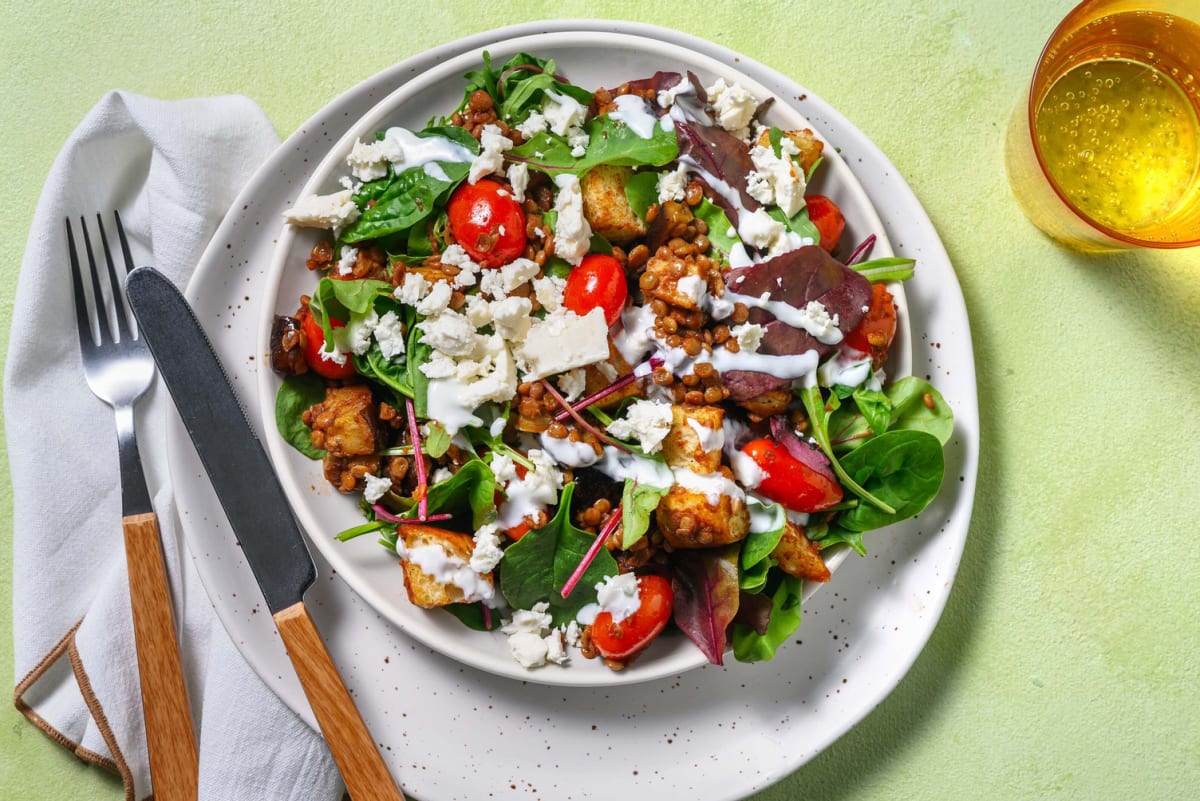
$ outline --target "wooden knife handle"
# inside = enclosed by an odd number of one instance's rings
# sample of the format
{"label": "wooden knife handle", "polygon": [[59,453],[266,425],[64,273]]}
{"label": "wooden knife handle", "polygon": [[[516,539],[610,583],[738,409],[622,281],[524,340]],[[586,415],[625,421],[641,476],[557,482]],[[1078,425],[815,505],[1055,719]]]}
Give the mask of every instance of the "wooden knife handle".
{"label": "wooden knife handle", "polygon": [[152,513],[124,516],[122,523],[124,534],[139,673],[154,796],[157,801],[196,801],[198,793],[198,761],[195,737],[179,650],[168,581],[156,516]]}
{"label": "wooden knife handle", "polygon": [[303,603],[299,602],[276,613],[273,617],[312,708],[353,801],[404,801],[404,797],[388,770],[369,732],[330,657],[318,632]]}

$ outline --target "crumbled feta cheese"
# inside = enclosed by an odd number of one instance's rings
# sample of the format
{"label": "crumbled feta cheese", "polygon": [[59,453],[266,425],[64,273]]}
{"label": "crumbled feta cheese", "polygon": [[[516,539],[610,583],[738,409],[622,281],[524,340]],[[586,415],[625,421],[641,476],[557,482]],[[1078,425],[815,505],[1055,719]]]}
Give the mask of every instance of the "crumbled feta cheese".
{"label": "crumbled feta cheese", "polygon": [[489,466],[497,482],[502,485],[517,478],[516,466],[511,457],[505,454],[493,453],[491,462]]}
{"label": "crumbled feta cheese", "polygon": [[486,573],[492,571],[500,561],[503,555],[500,545],[499,529],[495,523],[488,523],[478,529],[474,535],[474,546],[470,561],[471,568],[479,573]]}
{"label": "crumbled feta cheese", "polygon": [[531,139],[539,133],[547,130],[549,123],[545,116],[538,111],[534,111],[522,122],[515,127],[526,139]]}
{"label": "crumbled feta cheese", "polygon": [[386,177],[388,165],[400,163],[404,160],[403,148],[395,129],[389,129],[382,139],[368,143],[361,141],[356,142],[347,158],[347,163],[354,177],[362,181],[371,181]]}
{"label": "crumbled feta cheese", "polygon": [[343,246],[337,266],[337,270],[340,275],[348,275],[352,273],[356,264],[359,253],[358,249],[350,246]]}
{"label": "crumbled feta cheese", "polygon": [[454,281],[454,288],[461,288],[474,285],[477,279],[477,275],[481,269],[480,265],[473,261],[463,248],[457,243],[448,246],[438,258],[445,265],[459,267],[459,272]]}
{"label": "crumbled feta cheese", "polygon": [[638,594],[638,581],[635,573],[625,573],[614,576],[609,576],[596,585],[598,603],[601,611],[607,611],[611,614],[614,623],[619,623],[637,611],[640,607],[640,600]]}
{"label": "crumbled feta cheese", "polygon": [[739,352],[750,353],[756,352],[760,346],[764,331],[762,325],[750,323],[745,323],[730,327],[730,334],[737,340],[739,347]]}
{"label": "crumbled feta cheese", "polygon": [[508,168],[506,174],[511,186],[513,199],[520,203],[525,200],[525,191],[528,185],[528,179],[529,177],[527,164],[522,162],[511,164]]}
{"label": "crumbled feta cheese", "polygon": [[558,388],[568,402],[572,402],[581,397],[586,388],[586,371],[582,368],[578,368],[559,374],[556,381]]}
{"label": "crumbled feta cheese", "polygon": [[750,122],[759,104],[750,92],[738,83],[727,83],[724,78],[719,78],[712,86],[706,88],[709,103],[715,114],[717,124],[742,139],[748,138]]}
{"label": "crumbled feta cheese", "polygon": [[781,208],[788,218],[795,215],[804,205],[804,194],[806,186],[802,171],[797,169],[782,143],[786,142],[796,149],[794,144],[786,137],[781,140],[781,157],[776,157],[770,145],[753,147],[751,151],[751,158],[756,169],[747,176],[747,191],[756,199],[764,203],[773,203]]}
{"label": "crumbled feta cheese", "polygon": [[350,351],[358,356],[366,353],[370,346],[372,336],[379,322],[379,315],[372,309],[363,317],[353,320],[346,326],[347,332],[345,333]]}
{"label": "crumbled feta cheese", "polygon": [[432,474],[429,479],[429,484],[432,486],[448,480],[453,477],[453,473],[446,467],[438,467]]}
{"label": "crumbled feta cheese", "polygon": [[483,272],[479,285],[481,292],[486,293],[496,300],[502,299],[522,285],[535,277],[541,268],[532,260],[522,257],[500,268],[487,270]]}
{"label": "crumbled feta cheese", "polygon": [[697,306],[699,306],[702,298],[706,295],[708,287],[705,279],[694,275],[686,275],[678,279],[676,284],[676,288],[680,295],[689,299]]}
{"label": "crumbled feta cheese", "polygon": [[363,494],[366,501],[373,504],[382,498],[391,489],[392,483],[390,478],[379,477],[367,472],[364,476],[365,486]]}
{"label": "crumbled feta cheese", "polygon": [[504,136],[499,127],[493,124],[484,125],[480,138],[480,152],[474,159],[471,164],[468,176],[468,182],[474,184],[480,179],[490,174],[502,172],[503,168],[503,153],[513,147],[512,140]]}
{"label": "crumbled feta cheese", "polygon": [[542,667],[549,661],[560,663],[566,660],[562,631],[553,628],[553,620],[548,611],[548,602],[539,602],[530,610],[515,610],[512,618],[501,627],[501,631],[507,635],[510,651],[516,661],[526,668]]}
{"label": "crumbled feta cheese", "polygon": [[527,451],[527,457],[534,468],[526,471],[523,477],[508,480],[503,487],[506,498],[498,509],[497,523],[502,528],[507,529],[517,525],[526,518],[537,514],[549,506],[557,505],[560,491],[563,485],[563,476],[552,456],[544,451],[536,448]]}
{"label": "crumbled feta cheese", "polygon": [[580,127],[586,119],[587,109],[573,98],[547,89],[545,93],[546,100],[543,104],[542,113],[550,130],[560,136],[567,136],[570,129]]}
{"label": "crumbled feta cheese", "polygon": [[403,304],[410,306],[415,306],[430,292],[430,284],[422,274],[414,272],[405,273],[404,282],[393,293]]}
{"label": "crumbled feta cheese", "polygon": [[466,301],[463,312],[474,327],[479,328],[492,323],[492,314],[489,301],[482,294],[474,293],[466,296]]}
{"label": "crumbled feta cheese", "polygon": [[807,318],[804,328],[817,339],[824,342],[828,338],[836,331],[838,331],[839,315],[835,314],[830,316],[825,306],[818,301],[812,300],[805,306],[804,313]]}
{"label": "crumbled feta cheese", "polygon": [[768,250],[786,233],[786,225],[771,217],[765,210],[761,208],[750,214],[743,214],[739,216],[738,232],[744,242],[759,249]]}
{"label": "crumbled feta cheese", "polygon": [[554,241],[554,253],[576,267],[590,249],[592,233],[590,226],[584,215],[582,194],[578,177],[568,173],[562,173],[555,177],[555,183],[559,190],[555,198],[554,208],[557,214]]}
{"label": "crumbled feta cheese", "polygon": [[566,137],[567,143],[571,148],[570,154],[576,158],[580,158],[585,155],[590,139],[588,133],[581,128],[576,127],[569,130]]}
{"label": "crumbled feta cheese", "polygon": [[547,275],[541,278],[536,278],[532,281],[536,299],[545,310],[552,313],[562,307],[564,290],[565,292],[566,279]]}
{"label": "crumbled feta cheese", "polygon": [[465,316],[451,310],[446,310],[436,316],[428,318],[418,323],[421,333],[421,341],[438,351],[453,357],[470,357],[474,354],[482,337],[475,332],[475,328]]}
{"label": "crumbled feta cheese", "polygon": [[653,453],[660,450],[662,441],[670,431],[672,420],[671,405],[647,400],[638,400],[629,406],[623,418],[618,418],[607,426],[607,431],[619,439],[637,439],[645,453]]}
{"label": "crumbled feta cheese", "polygon": [[428,317],[440,314],[448,307],[452,294],[451,285],[446,281],[437,281],[423,299],[416,304],[416,311],[420,314]]}
{"label": "crumbled feta cheese", "polygon": [[680,163],[675,170],[659,174],[657,180],[656,187],[659,203],[664,203],[668,201],[683,201],[686,194],[686,188],[689,182],[686,164]]}
{"label": "crumbled feta cheese", "polygon": [[513,296],[491,302],[490,309],[495,331],[506,340],[517,341],[524,339],[532,324],[531,312],[532,304],[529,298],[517,296]]}
{"label": "crumbled feta cheese", "polygon": [[285,221],[295,226],[339,230],[359,219],[360,211],[352,198],[352,192],[347,189],[327,195],[309,195],[299,198],[294,206],[283,213]]}
{"label": "crumbled feta cheese", "polygon": [[658,91],[657,96],[657,101],[659,105],[665,108],[672,106],[675,102],[677,97],[682,94],[687,94],[693,91],[693,87],[688,78],[684,77],[680,81],[670,88]]}
{"label": "crumbled feta cheese", "polygon": [[549,314],[544,319],[534,322],[524,341],[513,347],[519,367],[528,380],[534,380],[607,359],[609,354],[608,343],[608,328],[602,309],[596,308],[583,317],[565,309]]}
{"label": "crumbled feta cheese", "polygon": [[[404,353],[406,348],[405,335],[401,318],[394,311],[389,311],[380,317],[373,330],[374,336],[380,347],[380,351],[385,358],[390,360],[396,356]],[[375,314],[373,310],[370,314]]]}

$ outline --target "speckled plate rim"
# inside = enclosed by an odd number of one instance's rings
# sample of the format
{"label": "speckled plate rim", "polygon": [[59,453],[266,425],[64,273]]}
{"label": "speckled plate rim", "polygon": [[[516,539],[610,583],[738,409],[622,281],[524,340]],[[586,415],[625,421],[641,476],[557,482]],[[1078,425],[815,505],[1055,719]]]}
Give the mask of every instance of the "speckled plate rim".
{"label": "speckled plate rim", "polygon": [[[356,592],[406,633],[434,649],[468,665],[514,679],[558,686],[618,686],[662,678],[702,666],[707,659],[683,638],[661,638],[631,666],[618,672],[607,669],[600,660],[574,659],[567,665],[530,671],[510,656],[506,634],[475,632],[441,612],[415,608],[395,580],[396,560],[367,536],[350,544],[312,534],[347,529],[363,521],[357,498],[332,492],[322,475],[321,464],[299,453],[274,431],[275,399],[282,379],[271,370],[259,370],[257,390],[264,441],[294,512],[313,544]],[[632,57],[644,62],[652,68],[684,65],[708,85],[719,75],[742,84],[758,97],[769,97],[767,88],[738,70],[701,53],[658,40],[624,34],[570,31],[509,39],[490,45],[494,63],[501,63],[514,53],[524,51],[557,57],[559,68],[576,79],[583,63],[594,74]],[[341,190],[340,178],[349,174],[344,159],[356,143],[393,124],[420,125],[437,113],[446,113],[461,97],[464,73],[483,65],[477,48],[442,62],[398,88],[360,117],[314,168],[300,195],[323,194]],[[302,265],[324,231],[283,226],[262,292],[258,336],[259,352],[267,353],[275,315],[293,313],[301,295],[313,292],[314,276]],[[818,192],[832,196],[845,213],[848,227],[843,239],[854,244],[873,232],[878,238],[872,256],[891,256],[893,251],[878,216],[854,174],[828,141]],[[788,130],[809,127],[809,121],[790,104],[774,103],[766,119]],[[909,336],[900,335],[893,349],[895,376],[911,372]],[[839,548],[825,556],[834,572],[848,555],[848,548]],[[895,299],[906,328],[908,320],[903,286],[894,286]],[[623,63],[612,84],[644,74]],[[825,585],[810,583],[804,587],[805,602]],[[443,108],[431,95],[450,102]]]}
{"label": "speckled plate rim", "polygon": [[[830,608],[805,609],[804,646],[764,666],[707,667],[683,676],[624,689],[618,704],[608,693],[579,689],[554,691],[461,668],[404,639],[388,622],[361,603],[317,555],[320,580],[307,597],[323,634],[362,711],[409,794],[419,798],[473,797],[485,789],[500,798],[525,798],[531,789],[578,799],[622,794],[632,800],[658,798],[667,791],[696,793],[717,801],[744,797],[777,782],[818,754],[877,706],[909,670],[936,625],[950,592],[970,522],[978,463],[979,423],[969,325],[958,281],[932,224],[905,181],[873,143],[831,109],[813,122],[843,148],[901,255],[916,257],[923,268],[908,286],[914,329],[929,332],[914,343],[914,361],[938,379],[954,374],[947,396],[956,410],[956,433],[948,453],[948,487],[924,515],[929,524],[872,545],[873,556],[843,566],[851,581],[876,582],[867,595],[832,593]],[[468,37],[404,61],[346,92],[288,138],[245,188],[216,233],[187,291],[244,400],[252,403],[258,356],[244,350],[255,317],[256,293],[279,213],[295,198],[299,183],[268,178],[291,160],[318,159],[356,116],[406,79],[454,54],[513,36],[560,30],[616,31],[669,40],[725,60],[786,96],[798,90],[793,81],[726,48],[677,31],[643,24],[596,20],[533,22]],[[168,448],[180,522],[209,597],[231,638],[267,685],[314,728],[315,724],[258,592],[177,418],[168,425]],[[487,756],[463,772],[461,756],[474,746]],[[887,559],[905,561],[904,571],[886,568]],[[601,770],[618,759],[628,772]],[[445,722],[459,722],[448,741]]]}

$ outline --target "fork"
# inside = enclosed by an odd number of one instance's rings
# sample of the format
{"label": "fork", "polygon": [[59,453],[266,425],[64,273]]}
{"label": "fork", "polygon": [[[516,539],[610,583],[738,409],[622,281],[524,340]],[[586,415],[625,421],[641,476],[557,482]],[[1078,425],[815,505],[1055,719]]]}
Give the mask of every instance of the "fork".
{"label": "fork", "polygon": [[[85,219],[78,220],[89,269],[95,328],[85,293],[81,261],[70,219],[65,220],[84,378],[91,391],[113,409],[116,421],[122,494],[122,520],[143,707],[154,797],[160,801],[193,801],[197,798],[198,762],[194,731],[188,702],[157,519],[152,507],[135,438],[134,405],[154,381],[155,367],[146,342],[140,338],[128,310],[102,218],[95,215],[100,247],[95,249]],[[126,273],[134,267],[127,238],[118,212],[113,213]],[[108,295],[103,294],[97,250],[106,264]]]}

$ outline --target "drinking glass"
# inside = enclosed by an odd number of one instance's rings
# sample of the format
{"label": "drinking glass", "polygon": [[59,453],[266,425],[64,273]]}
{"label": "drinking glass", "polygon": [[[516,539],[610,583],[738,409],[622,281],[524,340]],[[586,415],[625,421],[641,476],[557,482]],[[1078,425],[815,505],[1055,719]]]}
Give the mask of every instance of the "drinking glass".
{"label": "drinking glass", "polygon": [[1176,248],[1200,245],[1200,0],[1087,0],[1072,10],[1053,32],[1040,57],[1027,91],[1011,118],[1006,138],[1005,163],[1011,189],[1026,215],[1047,234],[1074,249],[1096,251],[1135,247]]}

